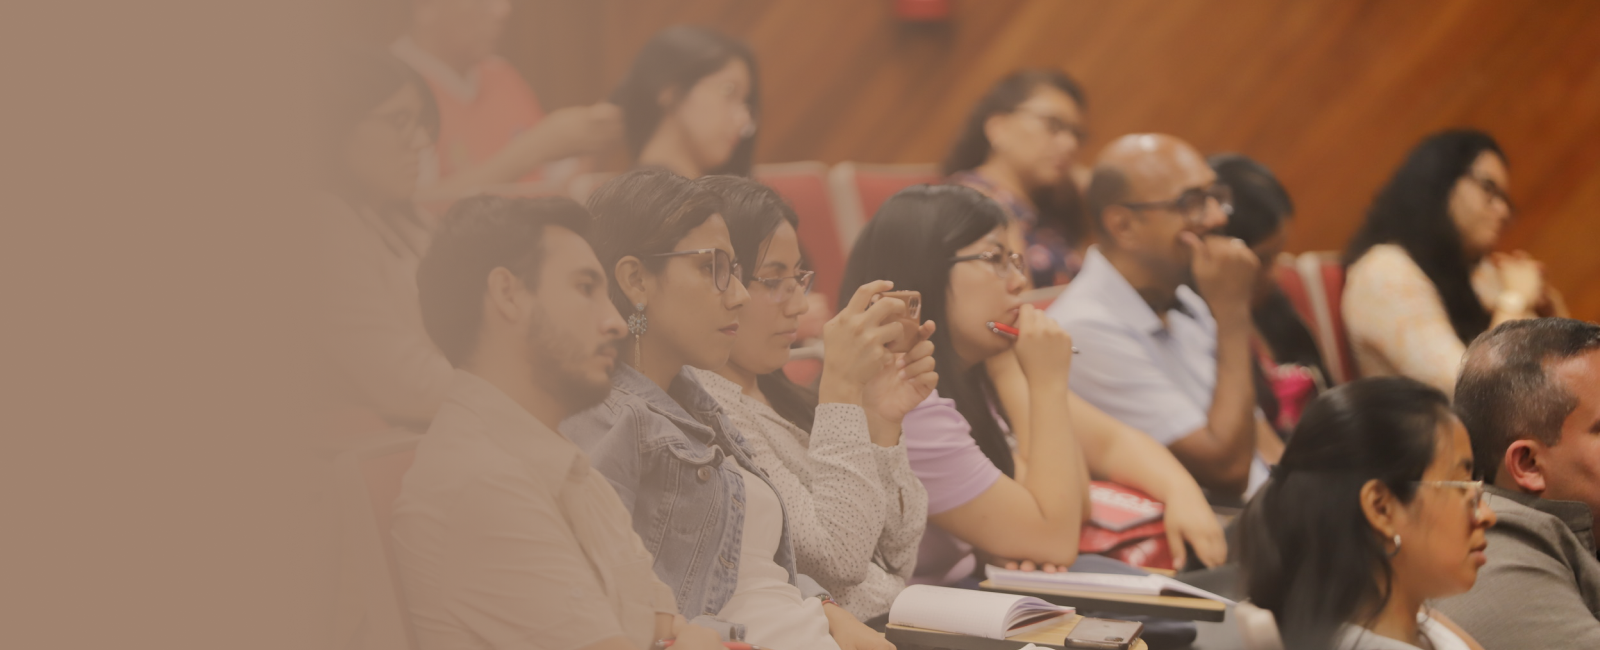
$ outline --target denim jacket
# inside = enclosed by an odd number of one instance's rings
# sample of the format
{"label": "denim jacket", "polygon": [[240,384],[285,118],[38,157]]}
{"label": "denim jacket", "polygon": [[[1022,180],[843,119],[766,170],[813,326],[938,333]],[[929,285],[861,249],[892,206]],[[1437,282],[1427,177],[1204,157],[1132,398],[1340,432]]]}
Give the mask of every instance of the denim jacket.
{"label": "denim jacket", "polygon": [[[655,559],[655,572],[674,591],[680,611],[694,622],[718,630],[726,640],[741,640],[744,626],[715,618],[736,590],[744,519],[744,482],[738,471],[722,462],[730,456],[747,471],[772,483],[751,457],[742,435],[733,427],[715,399],[705,391],[686,366],[665,392],[631,366],[619,364],[612,376],[612,393],[601,405],[567,418],[560,426],[561,432],[589,455],[594,467],[607,477],[632,515],[633,527]],[[791,581],[805,597],[827,597],[828,593],[809,577],[797,573],[786,512],[783,535],[774,561],[787,569]]]}

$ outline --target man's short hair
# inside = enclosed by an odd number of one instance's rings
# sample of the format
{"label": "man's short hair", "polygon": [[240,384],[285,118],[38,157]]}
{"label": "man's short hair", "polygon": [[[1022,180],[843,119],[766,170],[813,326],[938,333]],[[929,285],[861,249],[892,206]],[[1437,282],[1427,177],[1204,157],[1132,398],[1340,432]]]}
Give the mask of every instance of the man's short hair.
{"label": "man's short hair", "polygon": [[1560,317],[1509,321],[1478,337],[1468,348],[1456,386],[1455,409],[1469,433],[1476,461],[1486,481],[1492,481],[1511,443],[1521,439],[1535,439],[1551,447],[1559,442],[1563,422],[1577,406],[1577,398],[1550,373],[1550,365],[1600,348],[1600,325]]}
{"label": "man's short hair", "polygon": [[488,276],[495,268],[504,267],[511,271],[531,289],[537,286],[545,254],[543,242],[547,226],[561,226],[587,238],[590,215],[581,205],[564,197],[512,198],[482,195],[459,201],[448,211],[417,271],[418,294],[424,326],[434,343],[454,366],[461,367],[474,352],[481,332]]}
{"label": "man's short hair", "polygon": [[1130,192],[1130,186],[1126,175],[1119,169],[1104,164],[1095,167],[1084,198],[1090,220],[1098,239],[1102,244],[1110,240],[1104,221],[1104,211],[1111,206],[1127,200]]}

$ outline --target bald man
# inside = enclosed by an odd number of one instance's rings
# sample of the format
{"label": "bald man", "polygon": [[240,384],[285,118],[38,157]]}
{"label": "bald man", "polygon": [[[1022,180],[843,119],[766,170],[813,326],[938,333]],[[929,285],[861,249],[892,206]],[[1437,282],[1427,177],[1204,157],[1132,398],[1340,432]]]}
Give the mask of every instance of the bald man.
{"label": "bald man", "polygon": [[511,64],[493,53],[511,12],[511,0],[412,0],[412,21],[408,34],[394,44],[391,51],[426,79],[435,96],[441,127],[435,146],[437,156],[427,159],[422,180],[424,199],[449,199],[469,195],[493,186],[509,183],[553,181],[545,165],[574,156],[598,152],[621,142],[621,112],[615,105],[604,103],[559,109],[545,115],[532,89]]}
{"label": "bald man", "polygon": [[1079,275],[1047,311],[1072,335],[1081,353],[1074,361],[1070,381],[1072,390],[1114,417],[1164,443],[1217,502],[1249,496],[1266,477],[1268,465],[1281,455],[1282,443],[1257,411],[1251,372],[1249,297],[1259,261],[1243,242],[1220,235],[1231,207],[1231,193],[1192,146],[1170,135],[1138,134],[1119,138],[1102,151],[1086,194],[1099,245],[1091,248]]}

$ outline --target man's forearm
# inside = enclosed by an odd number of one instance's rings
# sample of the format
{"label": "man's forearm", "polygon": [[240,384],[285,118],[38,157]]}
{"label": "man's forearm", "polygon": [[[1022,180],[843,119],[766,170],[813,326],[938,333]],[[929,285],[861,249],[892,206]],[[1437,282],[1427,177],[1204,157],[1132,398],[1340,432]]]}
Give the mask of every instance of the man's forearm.
{"label": "man's forearm", "polygon": [[1250,358],[1249,339],[1250,324],[1248,311],[1241,309],[1234,313],[1218,313],[1217,375],[1212,403],[1208,413],[1209,428],[1221,447],[1227,450],[1230,456],[1251,456],[1255,449],[1255,419],[1256,399]]}

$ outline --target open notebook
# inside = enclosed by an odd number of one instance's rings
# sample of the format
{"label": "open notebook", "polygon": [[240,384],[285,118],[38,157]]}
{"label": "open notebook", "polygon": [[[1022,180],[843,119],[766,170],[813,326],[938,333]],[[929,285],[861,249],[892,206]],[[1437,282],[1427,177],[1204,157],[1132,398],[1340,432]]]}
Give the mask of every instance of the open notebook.
{"label": "open notebook", "polygon": [[892,604],[888,620],[889,624],[1002,640],[1051,623],[1073,612],[1073,608],[1054,605],[1034,597],[923,585],[912,585],[904,589]]}
{"label": "open notebook", "polygon": [[990,565],[985,568],[988,579],[995,587],[1022,589],[1037,588],[1087,592],[1160,596],[1183,596],[1209,599],[1233,606],[1234,601],[1166,576],[1153,574],[1143,575],[1123,575],[1107,573],[1090,573],[1073,571],[1057,573],[1011,570]]}

